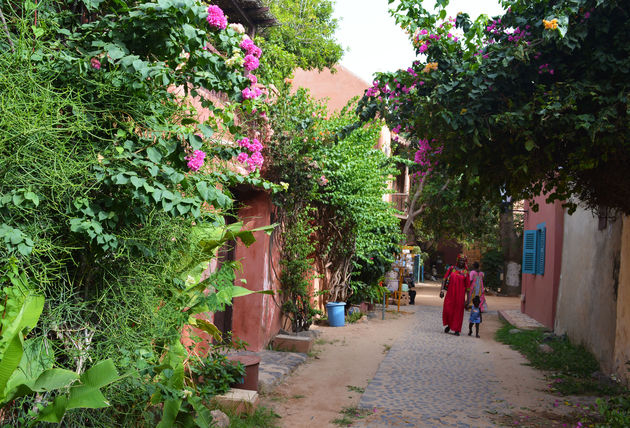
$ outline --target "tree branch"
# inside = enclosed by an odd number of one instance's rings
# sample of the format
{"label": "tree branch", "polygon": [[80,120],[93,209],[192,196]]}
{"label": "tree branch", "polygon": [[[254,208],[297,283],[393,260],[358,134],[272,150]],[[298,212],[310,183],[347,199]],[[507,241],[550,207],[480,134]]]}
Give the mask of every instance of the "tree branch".
{"label": "tree branch", "polygon": [[12,39],[11,39],[9,30],[1,8],[0,9],[0,19],[3,25],[3,28],[7,36],[9,43],[12,52],[15,52],[15,48]]}

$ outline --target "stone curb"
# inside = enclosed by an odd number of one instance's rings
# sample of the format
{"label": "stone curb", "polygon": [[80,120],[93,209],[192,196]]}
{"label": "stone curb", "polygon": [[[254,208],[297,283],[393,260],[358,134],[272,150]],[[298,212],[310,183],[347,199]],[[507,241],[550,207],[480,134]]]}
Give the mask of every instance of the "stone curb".
{"label": "stone curb", "polygon": [[545,326],[539,322],[518,310],[499,310],[498,313],[498,318],[520,329],[526,329],[545,328]]}

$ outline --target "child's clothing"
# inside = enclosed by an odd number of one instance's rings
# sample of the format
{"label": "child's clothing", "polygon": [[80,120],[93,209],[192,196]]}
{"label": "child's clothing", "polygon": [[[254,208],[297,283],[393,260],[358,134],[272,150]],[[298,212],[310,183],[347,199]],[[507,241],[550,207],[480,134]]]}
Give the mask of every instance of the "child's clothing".
{"label": "child's clothing", "polygon": [[479,307],[472,306],[470,316],[469,322],[474,324],[478,324],[482,322],[481,317],[481,311]]}

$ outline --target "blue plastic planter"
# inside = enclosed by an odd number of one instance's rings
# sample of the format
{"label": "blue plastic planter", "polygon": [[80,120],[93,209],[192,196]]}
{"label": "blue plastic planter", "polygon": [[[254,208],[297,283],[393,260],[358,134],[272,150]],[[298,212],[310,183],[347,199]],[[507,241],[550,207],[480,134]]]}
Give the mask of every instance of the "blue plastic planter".
{"label": "blue plastic planter", "polygon": [[345,302],[331,302],[326,304],[326,309],[327,309],[329,325],[332,327],[340,327],[345,325],[344,308],[346,304]]}

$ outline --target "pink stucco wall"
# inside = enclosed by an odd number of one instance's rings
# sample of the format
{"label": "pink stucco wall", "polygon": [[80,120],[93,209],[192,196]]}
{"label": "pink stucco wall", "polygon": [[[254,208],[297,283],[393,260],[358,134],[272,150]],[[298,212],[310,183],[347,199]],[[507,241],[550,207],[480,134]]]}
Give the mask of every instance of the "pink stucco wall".
{"label": "pink stucco wall", "polygon": [[539,212],[532,211],[529,201],[525,203],[526,214],[524,224],[524,230],[535,230],[540,223],[545,223],[546,227],[545,264],[545,275],[522,274],[522,296],[521,311],[552,329],[554,324],[561,269],[564,214],[562,203],[557,201],[551,204],[546,204],[544,196],[539,196],[534,199],[539,205]]}
{"label": "pink stucco wall", "polygon": [[337,72],[333,74],[328,68],[322,71],[314,70],[308,71],[297,69],[294,74],[293,85],[294,88],[302,87],[308,88],[313,96],[318,99],[328,98],[328,108],[329,112],[338,111],[344,107],[350,99],[356,96],[361,97],[370,84],[360,78],[341,65],[336,65]]}
{"label": "pink stucco wall", "polygon": [[[233,299],[233,308],[232,331],[234,336],[248,343],[247,350],[258,351],[266,346],[281,327],[281,312],[274,300],[274,296],[259,294],[258,293]],[[241,285],[251,290],[278,290],[279,287],[271,265],[278,262],[278,253],[271,240],[271,236],[263,232],[255,232],[256,242],[248,248],[239,241],[235,250],[235,260],[241,262],[243,267],[242,271],[237,273],[236,285]],[[270,218],[273,207],[270,197],[267,193],[258,191],[250,191],[239,195],[239,202],[243,204],[238,216],[244,223],[245,228],[252,229],[270,224]],[[241,283],[240,279],[246,279],[246,284]],[[275,270],[279,272],[276,264]]]}

